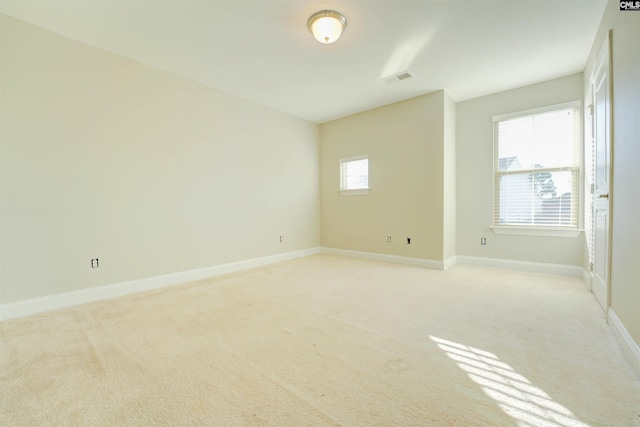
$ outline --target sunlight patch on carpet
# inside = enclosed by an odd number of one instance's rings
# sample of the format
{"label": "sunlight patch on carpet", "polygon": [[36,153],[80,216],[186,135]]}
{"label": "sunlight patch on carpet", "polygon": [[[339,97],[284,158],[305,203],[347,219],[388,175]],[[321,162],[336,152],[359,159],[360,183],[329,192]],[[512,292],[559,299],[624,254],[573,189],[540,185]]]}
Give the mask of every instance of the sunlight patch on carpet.
{"label": "sunlight patch on carpet", "polygon": [[495,355],[486,351],[436,337],[429,337],[476,383],[480,386],[484,393],[495,401],[503,412],[512,417],[520,427],[590,427],[578,420],[570,410],[553,400],[547,393],[535,386],[526,378],[518,373],[509,365],[503,362]]}

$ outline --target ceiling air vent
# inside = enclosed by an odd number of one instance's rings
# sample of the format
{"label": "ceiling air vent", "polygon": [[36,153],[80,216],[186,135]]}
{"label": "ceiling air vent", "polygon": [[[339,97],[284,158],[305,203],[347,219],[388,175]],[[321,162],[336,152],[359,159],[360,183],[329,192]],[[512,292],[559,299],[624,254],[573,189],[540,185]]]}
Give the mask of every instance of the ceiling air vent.
{"label": "ceiling air vent", "polygon": [[413,75],[410,71],[406,70],[390,76],[383,78],[382,81],[383,83],[390,84],[409,79],[413,77]]}

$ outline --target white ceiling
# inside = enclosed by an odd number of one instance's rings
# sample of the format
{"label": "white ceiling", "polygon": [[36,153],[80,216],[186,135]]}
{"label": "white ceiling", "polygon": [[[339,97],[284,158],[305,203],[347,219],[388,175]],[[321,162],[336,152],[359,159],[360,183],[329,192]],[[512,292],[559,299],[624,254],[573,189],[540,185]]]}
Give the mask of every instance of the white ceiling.
{"label": "white ceiling", "polygon": [[[146,0],[94,1],[2,1],[0,5],[1,12],[75,39],[134,59],[145,64],[180,75],[308,120],[320,123],[361,111],[442,89],[446,90],[456,102],[582,71],[604,10],[606,0],[450,0],[446,1],[420,0],[268,0],[150,1]],[[315,41],[306,26],[308,16],[321,9],[336,9],[347,17],[348,25],[340,40],[329,46]],[[409,69],[415,78],[391,84],[382,83],[380,78]]]}

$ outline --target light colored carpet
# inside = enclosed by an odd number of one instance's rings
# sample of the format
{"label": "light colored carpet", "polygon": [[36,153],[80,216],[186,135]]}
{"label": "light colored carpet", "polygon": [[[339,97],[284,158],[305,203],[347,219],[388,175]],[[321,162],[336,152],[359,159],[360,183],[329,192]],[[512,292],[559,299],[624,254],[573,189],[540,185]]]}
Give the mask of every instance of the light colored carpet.
{"label": "light colored carpet", "polygon": [[324,255],[319,255],[208,280],[1,323],[0,425],[10,426],[35,425],[139,425],[418,426],[640,426],[640,380],[624,358],[595,301],[580,279],[459,265],[446,272]]}

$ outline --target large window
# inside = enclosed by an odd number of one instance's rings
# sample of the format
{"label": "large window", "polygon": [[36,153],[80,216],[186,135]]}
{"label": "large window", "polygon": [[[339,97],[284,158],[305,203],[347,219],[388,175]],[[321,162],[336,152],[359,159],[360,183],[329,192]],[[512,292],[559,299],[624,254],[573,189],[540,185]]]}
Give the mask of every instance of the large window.
{"label": "large window", "polygon": [[579,198],[579,126],[580,122],[579,103],[575,102],[550,107],[494,117],[494,229],[501,226],[515,228],[547,228],[578,229]]}
{"label": "large window", "polygon": [[368,178],[368,155],[360,156],[340,159],[340,192],[344,195],[352,195],[367,194],[369,189]]}

